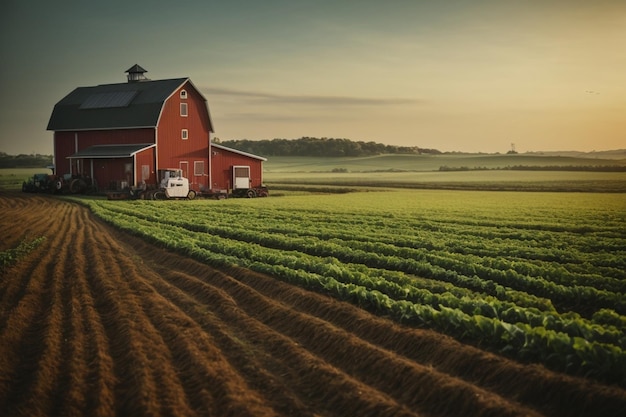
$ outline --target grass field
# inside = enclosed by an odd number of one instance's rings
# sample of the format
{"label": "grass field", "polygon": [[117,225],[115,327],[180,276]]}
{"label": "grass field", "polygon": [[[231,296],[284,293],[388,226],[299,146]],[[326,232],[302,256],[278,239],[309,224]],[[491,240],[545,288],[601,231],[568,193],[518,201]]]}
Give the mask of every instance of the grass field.
{"label": "grass field", "polygon": [[336,158],[314,157],[270,157],[265,164],[265,168],[268,173],[291,172],[327,172],[336,169],[345,169],[349,172],[365,172],[395,170],[400,171],[437,171],[443,166],[452,167],[483,168],[492,169],[516,166],[626,166],[626,159],[614,159],[578,157],[544,156],[520,154],[515,155],[473,154],[445,154],[441,155],[380,155],[368,157],[340,157]]}
{"label": "grass field", "polygon": [[[271,157],[264,164],[264,181],[274,189],[284,189],[291,185],[306,186],[322,185],[359,187],[364,186],[451,189],[517,190],[538,191],[571,191],[626,192],[626,172],[550,171],[519,171],[502,169],[511,166],[555,167],[626,166],[626,159],[616,159],[564,156],[469,154],[439,155],[382,155],[367,157],[324,158],[320,157]],[[0,189],[19,189],[26,179],[36,173],[50,171],[44,168],[27,169],[0,169]],[[440,172],[441,167],[452,169],[469,169],[461,171]]]}
{"label": "grass field", "polygon": [[32,176],[37,173],[45,173],[49,174],[51,173],[50,169],[42,168],[12,168],[8,169],[0,169],[0,189],[8,190],[17,189],[21,189],[22,183]]}
{"label": "grass field", "polygon": [[[273,189],[294,189],[293,185],[304,186],[330,185],[335,186],[365,186],[445,189],[531,191],[626,192],[626,172],[550,171],[524,171],[501,169],[515,165],[552,167],[557,166],[624,166],[624,160],[615,160],[567,157],[547,157],[520,155],[384,155],[372,157],[350,158],[272,157],[265,163],[264,181]],[[443,172],[438,169],[443,166],[451,168],[468,167],[470,171],[459,171]]]}

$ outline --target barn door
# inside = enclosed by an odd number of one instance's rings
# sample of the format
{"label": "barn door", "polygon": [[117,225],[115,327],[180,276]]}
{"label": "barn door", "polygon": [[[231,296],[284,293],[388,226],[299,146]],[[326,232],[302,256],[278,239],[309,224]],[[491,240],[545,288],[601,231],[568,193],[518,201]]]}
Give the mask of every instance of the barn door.
{"label": "barn door", "polygon": [[189,170],[189,165],[188,161],[180,161],[179,166],[182,172],[182,176],[185,178],[189,178],[189,174],[188,176]]}
{"label": "barn door", "polygon": [[233,189],[246,189],[250,188],[250,166],[233,166]]}

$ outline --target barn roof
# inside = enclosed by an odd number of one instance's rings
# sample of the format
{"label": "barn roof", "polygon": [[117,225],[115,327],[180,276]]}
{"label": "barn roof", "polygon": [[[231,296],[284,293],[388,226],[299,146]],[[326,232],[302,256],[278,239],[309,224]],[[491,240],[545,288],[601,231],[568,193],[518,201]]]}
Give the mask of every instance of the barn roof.
{"label": "barn roof", "polygon": [[213,143],[211,143],[211,147],[231,152],[262,161],[267,161],[267,159],[263,157],[241,151],[221,145]]}
{"label": "barn roof", "polygon": [[132,144],[110,145],[95,145],[82,150],[68,157],[68,159],[91,158],[95,159],[102,158],[125,158],[134,156],[137,153],[143,150],[156,146],[157,145],[148,143],[146,144]]}
{"label": "barn roof", "polygon": [[[156,127],[164,104],[168,97],[182,85],[190,80],[187,78],[173,79],[112,84],[76,88],[56,104],[46,129],[55,131],[100,130],[130,128],[145,128]],[[209,116],[209,128],[213,132],[211,120]]]}

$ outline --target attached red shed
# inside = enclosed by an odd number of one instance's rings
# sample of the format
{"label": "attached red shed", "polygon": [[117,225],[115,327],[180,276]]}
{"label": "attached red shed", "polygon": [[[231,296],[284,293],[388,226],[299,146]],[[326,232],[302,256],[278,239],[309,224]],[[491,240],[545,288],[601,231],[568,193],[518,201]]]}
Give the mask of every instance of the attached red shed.
{"label": "attached red shed", "polygon": [[267,160],[261,157],[213,143],[211,145],[211,180],[212,188],[218,190],[232,190],[233,193],[238,194],[247,193],[262,186],[263,182],[262,162]]}
{"label": "attached red shed", "polygon": [[54,156],[55,174],[66,177],[79,176],[92,177],[100,190],[146,185],[156,187],[159,181],[158,174],[160,169],[181,168],[184,177],[189,178],[190,187],[196,191],[216,188],[232,190],[235,184],[223,180],[224,170],[233,170],[229,163],[250,167],[250,186],[261,186],[262,158],[217,145],[215,153],[211,151],[210,134],[214,131],[206,99],[188,78],[169,79],[152,81],[145,77],[145,69],[136,65],[127,70],[128,78],[126,83],[110,84],[76,88],[55,105],[46,130],[54,131]]}

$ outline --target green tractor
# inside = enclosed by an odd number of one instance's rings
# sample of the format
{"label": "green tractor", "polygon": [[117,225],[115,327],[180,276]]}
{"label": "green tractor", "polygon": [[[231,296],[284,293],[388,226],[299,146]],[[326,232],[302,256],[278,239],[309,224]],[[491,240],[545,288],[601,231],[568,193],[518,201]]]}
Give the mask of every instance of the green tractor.
{"label": "green tractor", "polygon": [[54,194],[59,193],[66,194],[64,193],[78,194],[89,193],[97,191],[96,184],[90,177],[81,175],[73,175],[67,174],[60,176],[45,174],[34,174],[34,176],[23,183],[22,187],[22,191],[32,193],[49,193]]}
{"label": "green tractor", "polygon": [[28,181],[24,181],[22,185],[22,191],[32,193],[52,193],[55,191],[54,186],[54,182],[57,178],[53,175],[42,173],[38,173],[33,175],[33,177],[29,178]]}

